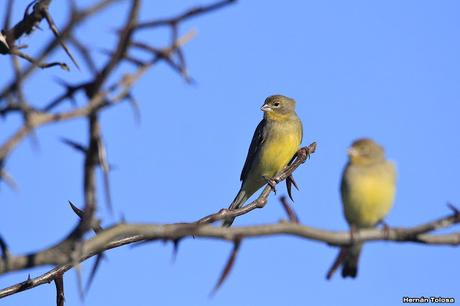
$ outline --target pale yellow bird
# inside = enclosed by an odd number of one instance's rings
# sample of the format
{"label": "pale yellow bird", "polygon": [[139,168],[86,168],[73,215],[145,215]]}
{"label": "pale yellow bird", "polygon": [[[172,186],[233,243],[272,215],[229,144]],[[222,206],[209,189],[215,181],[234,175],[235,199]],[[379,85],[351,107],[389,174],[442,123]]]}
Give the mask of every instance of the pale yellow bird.
{"label": "pale yellow bird", "polygon": [[[396,189],[396,169],[393,162],[386,160],[384,149],[372,140],[367,138],[355,140],[348,151],[349,160],[345,167],[342,178],[341,185],[341,194],[344,214],[352,232],[357,229],[370,228],[374,227],[383,220],[390,210],[394,201]],[[363,245],[359,243],[351,246],[342,248],[335,262],[327,274],[327,279],[331,278],[333,274],[340,264],[342,264],[342,277],[357,277],[359,256]]]}
{"label": "pale yellow bird", "polygon": [[[295,111],[296,101],[283,95],[274,95],[268,97],[261,108],[264,113],[264,117],[255,130],[240,177],[242,183],[239,191],[229,208],[230,210],[239,208],[258,190],[268,182],[266,181],[273,177],[286,166],[300,147],[303,135],[302,123]],[[222,225],[228,227],[233,223],[234,218],[225,219]]]}

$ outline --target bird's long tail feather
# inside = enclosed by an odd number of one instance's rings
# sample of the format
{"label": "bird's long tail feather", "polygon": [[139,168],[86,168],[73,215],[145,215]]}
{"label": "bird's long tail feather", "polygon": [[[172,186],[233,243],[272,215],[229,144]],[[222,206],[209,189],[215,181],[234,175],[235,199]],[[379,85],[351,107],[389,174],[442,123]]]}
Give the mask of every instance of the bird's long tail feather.
{"label": "bird's long tail feather", "polygon": [[343,278],[350,277],[354,278],[357,276],[358,268],[358,262],[362,247],[362,244],[356,244],[350,247],[342,247],[336,259],[331,267],[328,272],[326,276],[327,280],[331,279],[336,270],[342,265],[342,270],[341,274]]}
{"label": "bird's long tail feather", "polygon": [[349,253],[343,264],[341,274],[343,278],[349,277],[354,278],[357,276],[358,268],[358,263],[362,247],[361,243],[353,245],[349,249]]}
{"label": "bird's long tail feather", "polygon": [[[229,210],[231,210],[239,208],[245,203],[248,198],[246,191],[242,189],[240,189],[240,190],[235,198],[232,202],[229,207]],[[229,219],[225,219],[222,225],[224,227],[230,227],[234,221],[235,218],[227,218]]]}

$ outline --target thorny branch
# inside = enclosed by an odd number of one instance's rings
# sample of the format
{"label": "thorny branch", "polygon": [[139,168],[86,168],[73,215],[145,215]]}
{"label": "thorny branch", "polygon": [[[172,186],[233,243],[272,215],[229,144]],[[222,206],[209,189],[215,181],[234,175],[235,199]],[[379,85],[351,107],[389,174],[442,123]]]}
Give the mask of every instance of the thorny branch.
{"label": "thorny branch", "polygon": [[[233,250],[215,288],[219,288],[232,269],[243,240],[258,237],[279,235],[292,236],[340,247],[351,243],[379,241],[406,242],[436,245],[460,245],[460,233],[437,234],[432,232],[460,223],[460,212],[452,206],[452,213],[442,218],[412,227],[362,230],[350,237],[350,232],[336,232],[311,227],[300,223],[297,216],[285,197],[280,199],[289,220],[265,225],[225,228],[212,225],[218,221],[244,215],[267,204],[273,186],[267,185],[256,200],[238,209],[233,210],[223,209],[190,223],[156,224],[132,224],[120,223],[104,227],[95,216],[97,201],[96,171],[99,166],[103,173],[107,204],[111,210],[109,175],[110,168],[104,144],[99,117],[102,112],[125,101],[136,105],[131,91],[136,82],[151,68],[161,61],[167,64],[188,82],[192,80],[188,73],[182,46],[196,35],[193,30],[181,37],[177,34],[180,26],[186,20],[215,11],[237,1],[223,0],[204,6],[194,7],[174,17],[139,22],[138,17],[142,0],[130,0],[126,18],[120,28],[116,45],[109,51],[106,63],[98,68],[86,44],[74,34],[75,28],[121,0],[101,0],[86,8],[79,8],[71,1],[71,13],[66,23],[59,28],[54,22],[50,10],[53,0],[35,0],[26,8],[23,18],[10,28],[13,1],[9,0],[0,37],[0,54],[11,56],[15,78],[0,91],[0,116],[5,117],[14,114],[22,114],[23,124],[0,145],[0,180],[14,185],[13,177],[5,170],[7,159],[24,139],[42,126],[82,117],[88,123],[87,144],[81,144],[66,138],[62,141],[84,156],[83,170],[83,184],[84,202],[82,210],[71,203],[71,207],[80,219],[77,225],[60,241],[48,248],[22,255],[12,254],[8,248],[5,237],[0,235],[0,275],[42,266],[53,265],[53,269],[39,276],[0,290],[1,298],[54,281],[56,288],[56,305],[64,305],[64,273],[73,268],[78,269],[80,263],[93,256],[97,257],[90,276],[89,286],[106,251],[129,244],[159,241],[172,241],[176,250],[180,240],[190,237],[225,240],[233,243]],[[77,68],[77,61],[66,44],[67,40],[74,47],[91,74],[90,78],[74,85],[61,82],[65,91],[44,104],[26,100],[23,85],[37,69],[58,66],[69,69],[64,62],[45,62],[50,54],[61,47]],[[53,36],[34,57],[23,52],[24,46],[16,45],[16,41],[25,34],[30,36],[43,19],[47,22]],[[297,186],[292,174],[316,149],[316,142],[300,149],[290,165],[273,178],[276,185],[285,179],[290,199],[292,185]],[[152,30],[159,27],[169,27],[171,33],[170,46],[159,48],[133,34],[140,31]],[[68,100],[73,100],[78,93],[83,93],[87,99],[86,104],[59,111],[54,110]],[[132,63],[135,69],[121,76],[114,73],[122,63]],[[140,50],[151,56],[148,60],[137,58],[132,51]],[[25,68],[21,68],[18,56],[30,62]],[[91,230],[96,233],[90,239],[86,234]]]}
{"label": "thorny branch", "polygon": [[[235,227],[228,228],[194,223],[156,224],[117,224],[107,228],[94,237],[84,242],[79,259],[80,262],[108,250],[129,244],[150,241],[163,241],[168,240],[173,242],[188,237],[217,239],[233,242],[249,238],[279,235],[293,236],[323,243],[333,246],[342,246],[351,244],[351,239],[349,231],[339,232],[323,230],[296,223],[283,221],[279,223],[255,226]],[[450,227],[455,224],[460,223],[460,216],[455,213],[442,218],[413,227],[403,228],[392,228],[387,231],[379,229],[370,229],[360,230],[353,238],[355,242],[388,241],[405,243],[409,242],[436,245],[450,245],[455,246],[460,244],[460,233],[440,234],[430,234],[432,231]],[[73,263],[56,261],[55,259],[49,262],[45,261],[35,266],[51,264],[57,265],[54,269],[40,276],[0,290],[0,298],[50,282],[58,275],[67,271],[73,267]],[[18,270],[26,268],[25,261],[29,255],[10,258],[11,268]],[[6,273],[3,263],[0,267],[0,273]]]}
{"label": "thorny branch", "polygon": [[[11,17],[12,7],[12,2],[10,2],[5,19],[5,28],[1,31],[0,38],[0,54],[12,54],[17,55],[24,59],[25,59],[41,68],[46,68],[56,66],[53,64],[43,64],[24,53],[20,52],[18,46],[15,45],[15,41],[25,34],[30,35],[35,28],[37,28],[39,23],[44,19],[46,20],[52,32],[55,36],[57,40],[74,64],[79,68],[78,65],[70,51],[65,44],[50,13],[49,12],[49,7],[51,3],[51,0],[40,0],[31,2],[25,11],[23,19],[17,23],[13,28],[7,29]],[[67,70],[68,70],[67,64],[62,63],[55,63]],[[32,8],[31,12],[29,12],[30,5]]]}
{"label": "thorny branch", "polygon": [[[13,178],[5,169],[7,159],[18,145],[29,135],[34,135],[35,130],[43,126],[78,118],[86,118],[88,125],[88,143],[84,145],[65,138],[64,142],[84,155],[83,173],[84,206],[82,210],[72,207],[79,216],[80,220],[64,239],[42,252],[29,254],[27,258],[11,256],[4,239],[0,239],[2,254],[1,264],[4,269],[1,274],[14,270],[14,266],[26,258],[24,264],[30,268],[50,260],[58,264],[66,263],[78,269],[83,250],[85,234],[92,229],[98,233],[103,230],[94,216],[97,206],[96,168],[102,168],[107,204],[111,210],[109,174],[110,168],[108,161],[98,114],[127,100],[138,112],[136,102],[131,92],[133,86],[147,71],[161,61],[165,62],[182,76],[189,83],[191,79],[187,73],[186,64],[182,48],[194,35],[195,31],[190,31],[180,38],[178,28],[182,22],[192,17],[203,15],[232,3],[235,0],[225,0],[204,6],[194,8],[169,19],[167,26],[171,28],[171,39],[168,46],[161,48],[156,47],[136,36],[134,41],[134,33],[139,30],[153,30],[166,24],[140,24],[138,18],[142,0],[101,0],[85,8],[78,8],[75,2],[69,1],[70,15],[60,31],[52,16],[52,0],[34,0],[25,9],[24,16],[10,28],[14,1],[7,1],[5,18],[0,36],[0,54],[11,56],[15,78],[0,91],[0,115],[4,117],[19,113],[23,119],[23,124],[0,144],[0,180],[14,186]],[[23,85],[37,68],[46,68],[57,66],[69,70],[64,62],[45,62],[47,57],[57,49],[61,47],[73,63],[80,68],[66,41],[70,41],[82,58],[92,75],[89,80],[84,80],[77,84],[69,84],[61,82],[66,91],[54,98],[43,107],[34,101],[27,101],[23,89]],[[120,27],[118,42],[108,54],[108,60],[99,70],[86,44],[75,36],[75,28],[119,1],[130,5],[125,21]],[[48,24],[52,38],[34,57],[22,51],[28,46],[15,44],[18,39],[32,34],[43,20]],[[67,100],[73,101],[79,91],[88,97],[86,104],[78,107],[74,104],[72,108],[56,112],[56,108]],[[64,301],[63,273],[56,273],[51,280],[56,284],[57,304],[62,305]],[[107,84],[108,80],[117,78],[116,70],[124,62],[135,64],[135,70],[118,77],[118,81]],[[129,53],[138,48],[152,57],[148,60],[140,60]],[[24,59],[31,64],[22,69],[18,58]],[[97,268],[97,263],[92,272],[92,278]],[[29,285],[24,285],[20,288],[25,289]],[[102,252],[97,259],[102,258]]]}

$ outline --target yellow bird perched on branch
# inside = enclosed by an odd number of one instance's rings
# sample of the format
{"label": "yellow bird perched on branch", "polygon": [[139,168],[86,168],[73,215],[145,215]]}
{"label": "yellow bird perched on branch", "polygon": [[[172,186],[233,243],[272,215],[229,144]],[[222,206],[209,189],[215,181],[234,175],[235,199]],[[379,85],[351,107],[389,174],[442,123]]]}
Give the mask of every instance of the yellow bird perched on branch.
{"label": "yellow bird perched on branch", "polygon": [[[396,172],[395,165],[390,161],[386,160],[383,147],[382,147],[370,139],[365,138],[354,141],[348,151],[349,160],[345,167],[343,174],[340,188],[344,213],[346,219],[350,227],[352,235],[354,230],[358,229],[375,227],[387,215],[393,204],[396,190]],[[327,275],[327,279],[330,279],[337,268],[342,264],[342,277],[349,277],[356,278],[358,270],[358,261],[362,246],[361,242],[351,246],[343,247],[340,252],[337,258]]]}
{"label": "yellow bird perched on branch", "polygon": [[[264,117],[255,130],[240,177],[242,182],[241,187],[237,195],[229,207],[230,210],[239,208],[257,191],[288,164],[300,147],[303,135],[303,130],[301,121],[295,111],[296,102],[292,99],[281,95],[275,95],[267,97],[261,109],[264,113]],[[229,227],[233,222],[235,218],[229,218],[223,221],[223,226]]]}

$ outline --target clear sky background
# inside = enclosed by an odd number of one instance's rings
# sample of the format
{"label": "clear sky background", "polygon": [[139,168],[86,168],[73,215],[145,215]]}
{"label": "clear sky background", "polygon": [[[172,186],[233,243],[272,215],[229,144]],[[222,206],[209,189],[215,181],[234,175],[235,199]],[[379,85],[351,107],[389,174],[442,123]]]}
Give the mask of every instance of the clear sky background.
{"label": "clear sky background", "polygon": [[[304,124],[304,145],[318,141],[317,153],[295,173],[301,191],[295,191],[295,209],[304,224],[330,230],[346,230],[338,189],[341,172],[346,161],[346,149],[353,140],[363,136],[372,137],[386,148],[387,156],[397,163],[399,175],[396,203],[386,221],[391,226],[413,226],[448,214],[447,201],[460,205],[460,137],[460,39],[460,2],[427,0],[347,1],[242,1],[220,11],[188,21],[181,28],[181,35],[194,28],[199,35],[184,47],[194,85],[187,84],[164,64],[154,68],[136,86],[134,93],[141,106],[142,121],[136,124],[128,105],[115,106],[102,115],[102,128],[110,162],[117,167],[111,174],[115,214],[111,217],[102,201],[98,212],[106,225],[118,221],[163,223],[194,220],[228,206],[239,188],[239,176],[253,132],[263,114],[259,109],[266,96],[279,93],[295,98]],[[232,273],[214,299],[208,296],[219,276],[232,248],[228,242],[189,238],[181,244],[177,260],[172,264],[172,245],[158,242],[138,247],[126,247],[108,252],[91,289],[83,302],[79,299],[75,272],[65,274],[66,305],[399,305],[403,296],[446,296],[459,299],[460,248],[377,242],[364,245],[358,279],[344,281],[338,274],[329,282],[324,275],[337,254],[337,248],[287,236],[244,240]],[[78,220],[66,203],[68,199],[82,206],[82,156],[60,142],[60,136],[86,142],[86,121],[76,120],[38,130],[38,146],[28,139],[20,145],[7,162],[7,169],[21,187],[17,193],[0,184],[0,232],[14,254],[32,251],[62,239]],[[126,2],[121,2],[104,15],[77,29],[78,36],[92,47],[101,66],[106,58],[98,50],[112,47],[116,38],[112,31],[125,20]],[[88,70],[63,72],[56,68],[36,72],[27,86],[27,98],[37,105],[44,105],[60,89],[53,80],[60,78],[73,83],[88,79]],[[52,305],[55,300],[55,287],[51,283],[2,300],[2,305]],[[286,216],[276,197],[272,194],[267,206],[238,219],[235,226],[277,222]],[[141,19],[170,16],[202,1],[144,1]],[[0,286],[4,287],[45,272],[48,267],[0,276]],[[61,26],[67,12],[66,1],[52,1],[51,12]],[[0,143],[21,123],[18,117],[1,122]],[[51,34],[43,23],[44,30],[20,41],[32,45],[48,40]],[[145,32],[151,43],[164,44],[167,32]],[[6,67],[0,81],[4,84],[11,76],[9,58],[2,56],[0,66]],[[28,1],[15,1],[15,21],[19,20]],[[88,277],[91,265],[89,260],[83,266],[83,276]],[[59,51],[53,59],[68,59]],[[92,1],[77,1],[82,7]],[[285,194],[284,184],[277,189]]]}

